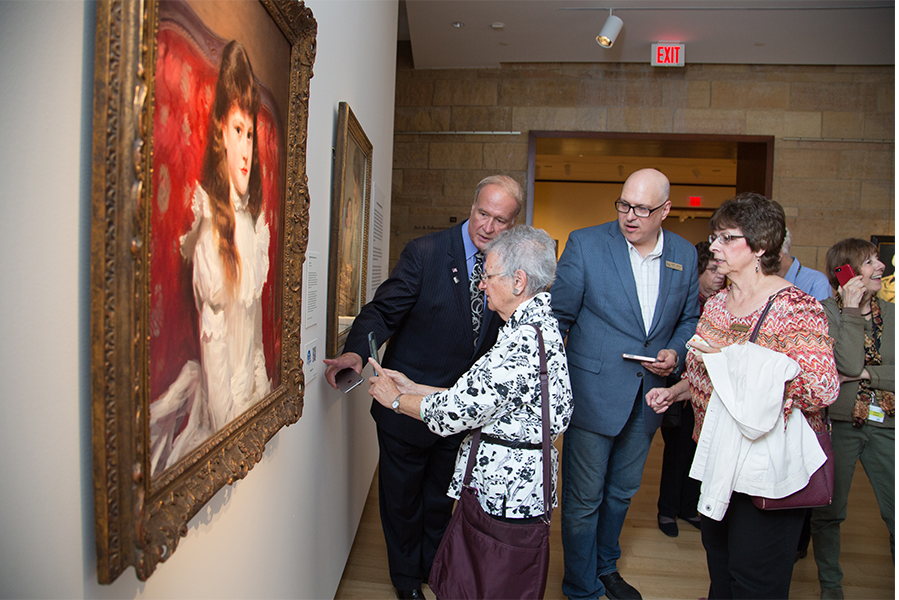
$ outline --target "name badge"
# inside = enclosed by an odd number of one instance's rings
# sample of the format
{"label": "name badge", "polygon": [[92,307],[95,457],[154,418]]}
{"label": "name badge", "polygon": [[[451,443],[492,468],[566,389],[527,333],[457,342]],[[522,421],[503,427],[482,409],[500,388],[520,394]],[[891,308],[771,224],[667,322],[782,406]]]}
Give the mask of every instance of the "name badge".
{"label": "name badge", "polygon": [[869,407],[869,413],[868,420],[879,423],[884,423],[885,414],[884,410],[877,404],[871,404]]}
{"label": "name badge", "polygon": [[683,271],[683,269],[682,265],[671,261],[666,261],[666,267],[679,271]]}
{"label": "name badge", "polygon": [[749,326],[738,323],[735,323],[730,325],[730,330],[744,333],[749,331]]}

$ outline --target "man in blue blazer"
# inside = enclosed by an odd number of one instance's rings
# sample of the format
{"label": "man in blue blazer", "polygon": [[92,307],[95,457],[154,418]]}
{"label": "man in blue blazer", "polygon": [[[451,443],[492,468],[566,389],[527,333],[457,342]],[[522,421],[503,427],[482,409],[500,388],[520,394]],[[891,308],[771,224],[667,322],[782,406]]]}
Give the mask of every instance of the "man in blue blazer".
{"label": "man in blue blazer", "polygon": [[[362,308],[347,337],[343,355],[327,361],[326,380],[336,389],[334,375],[347,366],[360,373],[370,354],[367,333],[373,332],[379,342],[390,339],[381,364],[404,374],[417,383],[448,388],[495,343],[502,320],[485,306],[477,340],[473,329],[470,279],[477,254],[498,234],[514,225],[523,200],[520,186],[508,176],[490,176],[478,183],[469,219],[460,225],[415,239],[406,245],[390,277],[380,285],[372,300]],[[374,400],[370,411],[377,425],[379,445],[379,499],[381,520],[387,546],[390,575],[399,598],[423,598],[420,585],[427,580],[436,550],[452,513],[453,501],[447,494],[462,434],[443,439],[430,431],[424,423],[384,407]]]}
{"label": "man in blue blazer", "polygon": [[[565,568],[562,590],[569,598],[642,598],[639,592],[621,578],[616,565],[621,553],[618,540],[630,502],[639,487],[651,440],[662,419],[645,404],[644,393],[655,386],[665,386],[665,377],[683,365],[686,341],[694,334],[699,316],[697,258],[694,246],[676,234],[662,230],[661,224],[670,211],[668,179],[656,169],[641,169],[627,178],[616,206],[619,220],[572,232],[558,266],[556,280],[551,289],[553,309],[563,335],[567,335],[567,352],[575,405],[570,426],[565,434],[562,458],[562,534]],[[623,358],[624,353],[657,359],[653,362]]]}

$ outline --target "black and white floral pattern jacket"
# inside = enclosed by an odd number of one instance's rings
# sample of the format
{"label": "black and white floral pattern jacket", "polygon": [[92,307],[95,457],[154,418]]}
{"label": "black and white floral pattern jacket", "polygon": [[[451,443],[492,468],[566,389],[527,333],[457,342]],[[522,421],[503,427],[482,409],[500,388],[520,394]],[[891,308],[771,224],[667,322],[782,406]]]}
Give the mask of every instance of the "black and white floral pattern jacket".
{"label": "black and white floral pattern jacket", "polygon": [[[550,309],[550,293],[542,292],[520,305],[500,331],[496,344],[449,389],[426,396],[421,402],[421,416],[431,431],[443,437],[482,426],[482,433],[506,440],[539,444],[542,439],[538,341],[532,323],[539,326],[543,335],[548,369],[551,437],[553,441],[568,427],[573,406],[566,353],[556,320]],[[491,515],[518,518],[536,517],[543,513],[542,450],[511,448],[486,441],[482,437],[471,485],[478,490],[481,506]],[[468,435],[461,445],[448,495],[459,499],[472,436]],[[558,452],[554,446],[551,450],[553,506],[557,504],[555,491],[558,471]]]}

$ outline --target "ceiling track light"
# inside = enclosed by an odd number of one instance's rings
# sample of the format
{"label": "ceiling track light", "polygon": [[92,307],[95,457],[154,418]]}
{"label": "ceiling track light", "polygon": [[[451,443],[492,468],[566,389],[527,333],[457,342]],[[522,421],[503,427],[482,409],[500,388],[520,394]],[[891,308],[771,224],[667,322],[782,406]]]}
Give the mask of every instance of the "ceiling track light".
{"label": "ceiling track light", "polygon": [[597,43],[604,48],[611,48],[624,25],[622,19],[612,14],[612,9],[610,9],[610,15],[603,26],[599,34],[596,38]]}

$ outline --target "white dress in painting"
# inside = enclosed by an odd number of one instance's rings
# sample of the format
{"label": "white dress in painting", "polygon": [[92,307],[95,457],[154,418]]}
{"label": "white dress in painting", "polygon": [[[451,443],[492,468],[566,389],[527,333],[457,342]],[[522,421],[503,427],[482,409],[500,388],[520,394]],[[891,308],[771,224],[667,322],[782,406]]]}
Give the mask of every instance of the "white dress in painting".
{"label": "white dress in painting", "polygon": [[[267,395],[272,387],[266,369],[262,335],[262,291],[268,275],[270,232],[261,214],[255,224],[246,206],[247,198],[238,196],[232,187],[231,199],[235,214],[234,239],[240,266],[239,278],[232,291],[227,287],[216,233],[213,225],[208,193],[198,184],[193,199],[194,222],[190,232],[181,237],[181,252],[193,265],[193,290],[199,317],[200,364],[189,360],[177,379],[151,408],[151,451],[152,473],[172,465],[221,428]],[[177,416],[189,413],[188,423],[176,437]]]}

